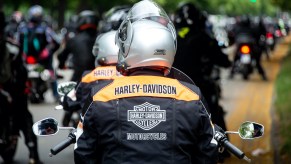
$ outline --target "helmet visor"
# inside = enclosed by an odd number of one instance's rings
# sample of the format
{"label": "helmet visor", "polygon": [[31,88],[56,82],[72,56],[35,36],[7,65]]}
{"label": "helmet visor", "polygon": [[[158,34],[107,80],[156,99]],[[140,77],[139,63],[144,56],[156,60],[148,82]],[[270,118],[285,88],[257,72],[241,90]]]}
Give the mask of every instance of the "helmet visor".
{"label": "helmet visor", "polygon": [[138,20],[150,17],[162,17],[166,19],[170,20],[166,12],[156,3],[150,0],[144,0],[134,5],[129,12],[127,16],[127,18],[131,20],[133,22],[137,20]]}
{"label": "helmet visor", "polygon": [[[119,28],[116,36],[118,46],[119,46],[121,54],[125,57],[128,55],[129,49],[132,39],[133,33],[132,24],[135,22],[145,19],[151,20],[160,23],[171,31],[173,37],[176,43],[176,34],[174,26],[167,14],[158,4],[150,0],[143,0],[133,6],[128,13],[127,17],[124,19]],[[176,46],[175,44],[175,48],[176,50]]]}

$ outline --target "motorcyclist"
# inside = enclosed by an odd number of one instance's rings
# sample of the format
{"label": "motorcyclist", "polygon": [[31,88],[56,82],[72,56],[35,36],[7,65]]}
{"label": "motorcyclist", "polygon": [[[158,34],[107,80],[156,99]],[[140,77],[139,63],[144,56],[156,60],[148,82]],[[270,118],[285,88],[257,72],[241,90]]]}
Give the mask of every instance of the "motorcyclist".
{"label": "motorcyclist", "polygon": [[[241,41],[241,36],[247,36],[249,41],[252,46],[253,52],[251,57],[255,60],[256,66],[257,69],[263,80],[267,80],[267,77],[263,68],[261,65],[261,58],[263,50],[263,46],[260,46],[260,41],[262,33],[266,34],[265,33],[265,30],[262,30],[259,25],[257,28],[255,28],[251,25],[251,21],[248,15],[243,15],[237,19],[238,21],[235,28],[234,29],[233,34],[234,32],[234,39],[236,44],[239,44]],[[230,78],[233,78],[235,70],[235,65],[233,64],[232,68],[230,72]],[[233,63],[234,63],[238,60],[239,60],[239,56],[235,55]]]}
{"label": "motorcyclist", "polygon": [[11,95],[7,90],[7,86],[9,86],[12,72],[11,69],[10,57],[8,52],[7,51],[6,43],[6,39],[4,31],[5,25],[6,25],[4,12],[0,10],[0,65],[0,101],[1,105],[0,106],[0,155],[5,163],[12,163],[13,161],[14,155],[16,151],[17,143],[17,139],[18,135],[12,132],[13,128],[11,126],[13,122],[12,118],[13,118],[11,106],[12,100]]}
{"label": "motorcyclist", "polygon": [[[37,62],[43,66],[50,71],[50,75],[52,80],[51,85],[54,97],[56,100],[58,95],[56,89],[57,85],[55,77],[55,73],[53,69],[53,54],[59,45],[57,43],[57,38],[55,33],[43,20],[44,12],[42,6],[34,5],[29,8],[28,13],[28,21],[20,24],[18,29],[17,36],[18,41],[20,45],[20,49],[22,54],[25,59],[29,56],[32,56],[36,58]],[[40,101],[43,101],[44,99],[43,95],[45,91],[41,90],[39,94]]]}
{"label": "motorcyclist", "polygon": [[62,53],[58,55],[59,64],[59,68],[63,68],[65,67],[65,63],[70,53],[72,53],[73,73],[73,75],[71,79],[72,81],[79,82],[81,79],[83,72],[87,70],[92,70],[95,68],[94,65],[94,57],[92,54],[92,48],[97,35],[97,28],[99,20],[99,19],[96,13],[92,11],[88,10],[83,10],[85,11],[80,12],[78,16],[77,27],[78,25],[77,32],[77,33],[75,37],[69,39],[66,43],[66,45]]}
{"label": "motorcyclist", "polygon": [[126,16],[131,7],[130,5],[123,5],[119,6],[115,6],[111,8],[111,9],[104,13],[103,17],[99,24],[99,29],[100,33],[109,32],[107,31],[113,30],[117,30],[122,22],[123,20]]}
{"label": "motorcyclist", "polygon": [[205,22],[207,18],[203,14],[198,8],[191,3],[182,3],[176,12],[175,21],[175,25],[177,30],[178,36],[178,43],[177,54],[173,66],[179,69],[188,75],[195,83],[201,90],[205,98],[210,110],[211,116],[213,122],[221,127],[226,131],[226,128],[223,117],[223,112],[218,100],[219,96],[216,88],[218,87],[215,82],[211,77],[211,74],[215,66],[225,67],[229,67],[231,64],[226,54],[224,54],[218,45],[216,40],[210,37],[205,30]]}
{"label": "motorcyclist", "polygon": [[[19,66],[16,64],[22,64],[19,61],[19,45],[16,40],[16,34],[19,23],[23,20],[23,16],[21,12],[17,11],[12,14],[10,19],[5,28],[1,30],[1,54],[0,63],[1,67],[0,82],[1,106],[1,116],[2,124],[1,122],[2,128],[1,137],[8,136],[4,134],[7,133],[9,137],[8,141],[3,140],[2,143],[10,143],[14,142],[14,145],[8,145],[11,147],[10,151],[14,147],[15,151],[17,144],[17,139],[19,134],[18,130],[19,130],[16,126],[16,121],[14,117],[15,113],[13,109],[14,97],[13,91],[11,86],[15,85],[15,82],[19,79],[16,79],[15,75],[19,74],[19,70],[21,70],[21,65]],[[13,156],[11,153],[11,159],[7,160],[13,160]],[[6,157],[3,157],[4,161],[7,162]],[[1,73],[5,72],[5,74]],[[2,156],[2,151],[1,154]]]}
{"label": "motorcyclist", "polygon": [[261,17],[260,16],[259,21],[255,28],[256,30],[257,37],[259,42],[258,41],[259,45],[259,46],[262,50],[261,54],[262,53],[265,54],[267,58],[267,60],[270,60],[270,53],[268,49],[267,42],[266,33],[267,35],[267,30],[264,19],[265,18]]}
{"label": "motorcyclist", "polygon": [[[92,71],[88,71],[84,72],[82,79],[78,87],[77,94],[77,99],[81,100],[82,103],[81,108],[85,100],[90,92],[92,87],[97,81],[102,80],[112,79],[120,76],[115,67],[117,63],[118,48],[115,42],[115,34],[120,25],[126,16],[131,6],[124,5],[122,6],[116,6],[107,11],[102,21],[103,22],[101,26],[100,33],[96,39],[92,51],[93,55],[95,58],[95,66],[96,68]],[[105,74],[109,71],[110,73]]]}
{"label": "motorcyclist", "polygon": [[17,38],[16,34],[19,24],[24,21],[24,17],[22,12],[18,11],[15,11],[11,16],[10,20],[5,28],[5,33],[7,37],[12,39],[15,40],[17,39],[16,36]]}
{"label": "motorcyclist", "polygon": [[77,140],[74,153],[75,163],[165,163],[216,163],[217,146],[215,140],[213,143],[213,130],[209,116],[201,101],[201,94],[197,86],[188,83],[165,77],[170,71],[174,58],[176,50],[176,36],[174,27],[164,10],[151,0],[144,0],[135,4],[128,14],[128,16],[121,25],[116,36],[116,41],[119,48],[119,52],[117,70],[125,76],[98,83],[94,88],[95,94],[91,99],[93,100],[88,107],[84,116],[83,127],[84,132],[77,136]]}
{"label": "motorcyclist", "polygon": [[[107,13],[111,13],[104,18],[102,27],[100,25],[100,31],[102,31],[97,38],[94,44],[92,52],[95,58],[95,67],[97,67],[93,70],[87,70],[83,73],[82,78],[77,88],[76,93],[77,100],[73,101],[71,98],[66,95],[64,96],[64,100],[62,104],[65,111],[66,109],[65,115],[63,121],[63,125],[68,125],[72,116],[72,111],[77,111],[81,109],[83,105],[85,100],[90,92],[91,88],[97,80],[102,80],[114,78],[117,76],[116,69],[113,65],[116,65],[117,61],[117,48],[115,44],[114,37],[115,31],[122,21],[126,15],[129,9],[125,6],[118,8],[113,7],[114,11],[109,10]],[[99,72],[110,72],[110,74],[102,75],[104,74]],[[111,15],[119,15],[117,17]]]}
{"label": "motorcyclist", "polygon": [[29,164],[41,163],[38,152],[38,146],[37,139],[31,128],[33,124],[33,118],[28,108],[28,98],[26,93],[25,93],[27,77],[27,71],[25,67],[25,64],[21,55],[22,51],[18,51],[17,53],[13,55],[11,62],[11,69],[12,75],[8,82],[6,86],[7,91],[11,94],[11,110],[13,117],[13,132],[15,135],[19,135],[19,130],[22,131],[23,135],[25,139],[25,143],[29,151]]}
{"label": "motorcyclist", "polygon": [[[231,63],[227,55],[223,53],[216,40],[210,36],[206,29],[205,24],[207,19],[206,15],[193,4],[189,2],[179,4],[174,20],[178,35],[177,39],[178,45],[176,56],[174,61],[173,66],[179,69],[188,75],[201,90],[204,97],[210,113],[212,121],[219,126],[224,130],[227,130],[226,125],[224,119],[224,112],[222,107],[219,103],[220,93],[220,87],[216,80],[211,77],[217,67],[222,67],[226,68],[231,66]],[[231,155],[225,150],[220,159],[222,160],[224,157],[228,157]]]}
{"label": "motorcyclist", "polygon": [[[93,47],[92,53],[95,57],[95,64],[96,68],[93,70],[83,72],[83,76],[80,82],[76,88],[76,91],[73,90],[72,92],[77,92],[74,94],[69,93],[65,95],[62,103],[63,107],[66,112],[68,116],[64,117],[63,124],[66,125],[69,123],[70,119],[69,115],[72,115],[72,111],[80,111],[82,108],[88,95],[90,95],[91,90],[98,81],[103,80],[109,80],[117,77],[121,75],[117,71],[115,66],[117,63],[118,48],[115,44],[115,37],[116,31],[109,31],[98,36]],[[76,99],[75,101],[68,95],[76,95]],[[86,112],[83,110],[82,115]]]}
{"label": "motorcyclist", "polygon": [[[57,51],[56,53],[57,55],[61,54],[66,47],[66,45],[67,41],[71,39],[76,36],[77,30],[77,26],[78,16],[77,14],[75,15],[70,16],[69,20],[65,24],[63,28],[61,29],[62,39],[60,47]],[[66,63],[65,61],[62,67],[63,67],[67,68],[72,69],[73,67],[72,59],[73,55],[71,52],[70,55],[69,53],[67,58],[66,56]]]}

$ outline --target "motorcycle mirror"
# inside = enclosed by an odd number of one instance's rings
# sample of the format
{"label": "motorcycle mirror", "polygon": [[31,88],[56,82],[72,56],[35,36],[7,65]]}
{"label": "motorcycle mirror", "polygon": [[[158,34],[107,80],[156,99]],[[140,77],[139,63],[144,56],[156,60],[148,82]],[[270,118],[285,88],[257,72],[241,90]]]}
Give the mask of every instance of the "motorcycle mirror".
{"label": "motorcycle mirror", "polygon": [[33,131],[35,135],[40,136],[48,136],[56,134],[59,131],[58,122],[56,119],[52,118],[46,118],[44,119],[43,119],[35,123],[32,128],[33,128]]}
{"label": "motorcycle mirror", "polygon": [[77,83],[72,81],[68,81],[70,82],[64,82],[59,84],[57,88],[57,91],[60,96],[63,96],[68,93],[76,87]]}
{"label": "motorcycle mirror", "polygon": [[49,117],[41,120],[35,123],[34,124],[32,128],[35,135],[40,136],[49,136],[54,135],[59,132],[58,131],[63,129],[68,130],[72,130],[76,128],[72,127],[59,127],[58,125],[58,121],[54,118]]}
{"label": "motorcycle mirror", "polygon": [[247,121],[243,123],[240,127],[238,131],[239,136],[243,139],[251,139],[261,137],[264,133],[264,126],[260,124],[253,122],[251,122]]}

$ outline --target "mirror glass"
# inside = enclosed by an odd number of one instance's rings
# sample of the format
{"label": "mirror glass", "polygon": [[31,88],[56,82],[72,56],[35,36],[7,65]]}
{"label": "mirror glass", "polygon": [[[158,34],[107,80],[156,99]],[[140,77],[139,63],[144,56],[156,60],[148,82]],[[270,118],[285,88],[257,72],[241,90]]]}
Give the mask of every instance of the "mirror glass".
{"label": "mirror glass", "polygon": [[58,94],[62,96],[63,96],[68,93],[76,87],[77,83],[76,82],[72,82],[73,81],[69,82],[64,82],[58,85],[57,90]]}
{"label": "mirror glass", "polygon": [[41,120],[35,123],[32,128],[33,128],[33,131],[35,135],[40,136],[48,136],[53,135],[57,133],[59,129],[58,127],[58,123],[56,119],[52,118],[48,118]]}
{"label": "mirror glass", "polygon": [[253,122],[252,122],[246,121],[248,122],[244,122],[240,127],[238,131],[241,138],[246,139],[250,139],[257,138],[262,136],[264,132],[264,126],[260,124]]}

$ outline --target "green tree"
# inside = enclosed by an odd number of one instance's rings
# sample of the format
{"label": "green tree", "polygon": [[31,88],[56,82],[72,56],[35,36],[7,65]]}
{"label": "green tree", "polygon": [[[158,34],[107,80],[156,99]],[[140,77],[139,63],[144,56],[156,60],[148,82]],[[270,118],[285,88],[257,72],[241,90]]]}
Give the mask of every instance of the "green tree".
{"label": "green tree", "polygon": [[[137,2],[141,0],[51,0],[47,1],[41,0],[0,0],[0,7],[2,3],[3,9],[7,15],[11,14],[13,10],[18,10],[22,11],[26,13],[29,6],[33,4],[39,4],[43,6],[46,12],[54,18],[58,20],[59,25],[62,26],[66,18],[73,13],[78,14],[81,10],[88,9],[97,11],[101,14],[109,9],[114,6],[119,5],[132,4]],[[256,0],[254,3],[254,0],[181,0],[154,0],[162,6],[166,11],[170,13],[175,11],[179,3],[184,2],[191,2],[198,6],[202,10],[204,10],[211,14],[218,14],[239,15],[248,13],[249,14],[274,14],[276,10],[276,6],[278,6],[284,10],[291,9],[291,0]]]}
{"label": "green tree", "polygon": [[290,12],[291,8],[291,1],[289,0],[272,0],[272,4],[278,5],[282,10],[286,10]]}

